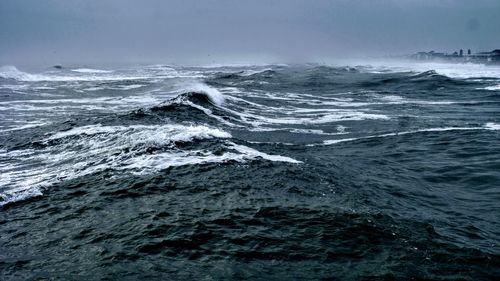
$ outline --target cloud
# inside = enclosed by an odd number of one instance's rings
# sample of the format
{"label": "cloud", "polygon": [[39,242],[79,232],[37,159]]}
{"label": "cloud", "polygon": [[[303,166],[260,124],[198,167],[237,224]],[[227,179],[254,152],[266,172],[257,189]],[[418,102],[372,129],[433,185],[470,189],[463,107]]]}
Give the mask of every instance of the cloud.
{"label": "cloud", "polygon": [[275,0],[238,1],[228,0],[172,0],[168,1],[152,0],[139,1],[125,0],[84,0],[75,1],[53,0],[44,1],[28,0],[1,0],[0,8],[0,63],[33,62],[47,63],[62,62],[102,62],[113,61],[136,62],[146,61],[171,62],[190,62],[229,59],[250,59],[261,57],[288,60],[298,59],[305,60],[323,57],[374,56],[387,54],[412,52],[423,49],[450,50],[461,48],[488,50],[500,47],[500,37],[491,35],[497,32],[500,25],[500,1],[487,0],[477,1],[454,0],[431,1],[403,0],[339,1]]}

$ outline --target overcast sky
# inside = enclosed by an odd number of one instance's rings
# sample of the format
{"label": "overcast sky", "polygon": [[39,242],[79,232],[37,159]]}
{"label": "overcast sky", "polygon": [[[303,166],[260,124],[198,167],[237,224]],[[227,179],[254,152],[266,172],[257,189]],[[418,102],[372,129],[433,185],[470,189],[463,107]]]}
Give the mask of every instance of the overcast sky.
{"label": "overcast sky", "polygon": [[452,51],[461,48],[470,48],[474,51],[500,48],[500,0],[337,0],[250,0],[244,1],[230,0],[50,0],[0,0],[0,65],[32,62],[49,63],[79,62],[83,63],[106,62],[147,62],[168,63],[267,60],[281,61],[370,56],[408,53],[421,50]]}

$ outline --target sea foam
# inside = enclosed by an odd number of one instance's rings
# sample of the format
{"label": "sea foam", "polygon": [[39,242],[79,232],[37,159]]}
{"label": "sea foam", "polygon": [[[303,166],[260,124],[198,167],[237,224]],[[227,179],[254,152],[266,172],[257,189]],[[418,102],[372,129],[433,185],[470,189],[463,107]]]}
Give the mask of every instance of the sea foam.
{"label": "sea foam", "polygon": [[[417,129],[419,130],[406,131],[390,133],[366,136],[354,138],[337,139],[333,140],[327,140],[323,141],[323,145],[331,145],[340,143],[377,138],[381,138],[397,136],[429,132],[437,132],[456,131],[479,130],[494,130],[492,131],[500,130],[500,124],[490,122],[481,127],[451,127],[435,128]],[[315,146],[315,144],[311,144],[308,146]]]}
{"label": "sea foam", "polygon": [[[286,162],[298,164],[302,162],[284,156],[267,154],[246,146],[223,140],[231,138],[231,134],[220,129],[199,125],[182,125],[178,124],[154,125],[107,126],[97,124],[78,127],[46,136],[41,142],[44,148],[37,150],[30,149],[11,151],[1,151],[0,156],[11,157],[16,160],[5,166],[0,166],[1,177],[0,182],[0,206],[23,199],[41,195],[44,189],[60,181],[69,180],[106,170],[113,170],[136,174],[147,174],[174,166],[224,162],[231,161],[243,162],[260,159],[271,161]],[[208,149],[178,149],[177,144],[200,141],[208,139],[219,139],[218,145],[228,150],[222,154],[214,152]]]}
{"label": "sea foam", "polygon": [[215,105],[220,106],[224,103],[225,99],[222,93],[218,91],[218,90],[198,81],[189,81],[191,82],[179,83],[178,84],[179,89],[176,91],[180,93],[193,92],[199,92],[206,94],[208,97]]}
{"label": "sea foam", "polygon": [[64,75],[62,74],[49,72],[38,74],[33,74],[25,72],[19,70],[14,66],[2,66],[0,69],[0,78],[13,79],[18,81],[33,82],[65,82],[88,81],[115,81],[134,80],[147,79],[152,77],[150,76],[138,74],[130,75],[120,75],[107,72],[79,72],[72,74],[68,74]]}

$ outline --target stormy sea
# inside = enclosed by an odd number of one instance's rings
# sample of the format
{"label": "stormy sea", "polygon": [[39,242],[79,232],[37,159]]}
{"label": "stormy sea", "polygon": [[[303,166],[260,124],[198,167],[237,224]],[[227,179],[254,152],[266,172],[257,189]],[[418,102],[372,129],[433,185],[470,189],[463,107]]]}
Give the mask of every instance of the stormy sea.
{"label": "stormy sea", "polygon": [[500,67],[469,64],[387,64],[338,66],[317,64],[279,65],[220,65],[204,66],[151,65],[128,67],[67,66],[34,70],[11,66],[0,66],[0,280],[412,280],[499,280],[500,276]]}

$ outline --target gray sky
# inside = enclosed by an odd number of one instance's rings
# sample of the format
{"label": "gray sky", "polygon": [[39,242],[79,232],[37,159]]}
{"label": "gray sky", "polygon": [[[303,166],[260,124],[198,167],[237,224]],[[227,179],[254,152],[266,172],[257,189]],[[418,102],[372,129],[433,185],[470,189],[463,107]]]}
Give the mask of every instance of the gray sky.
{"label": "gray sky", "polygon": [[453,51],[459,48],[470,48],[474,51],[500,48],[500,0],[329,0],[197,0],[0,0],[0,65],[34,62],[49,64],[69,62],[77,63],[116,62],[139,62],[176,63],[237,62],[257,60],[292,61],[315,60],[323,58],[339,58],[409,53],[421,50]]}

